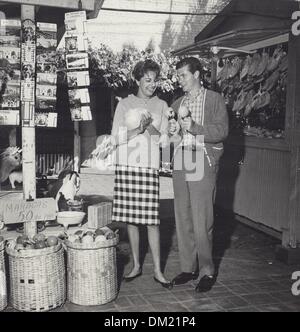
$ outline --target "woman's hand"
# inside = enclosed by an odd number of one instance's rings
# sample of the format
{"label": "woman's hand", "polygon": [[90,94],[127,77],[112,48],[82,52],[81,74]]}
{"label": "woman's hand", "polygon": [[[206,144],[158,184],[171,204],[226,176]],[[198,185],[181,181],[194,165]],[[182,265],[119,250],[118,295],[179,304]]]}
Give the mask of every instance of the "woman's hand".
{"label": "woman's hand", "polygon": [[170,135],[175,136],[173,135],[178,135],[180,131],[180,129],[181,129],[179,124],[175,119],[171,119],[170,121],[169,119],[169,126],[168,131]]}
{"label": "woman's hand", "polygon": [[152,122],[152,118],[150,113],[148,111],[148,114],[143,114],[141,117],[140,125],[139,125],[138,129],[140,134],[144,133],[147,128]]}

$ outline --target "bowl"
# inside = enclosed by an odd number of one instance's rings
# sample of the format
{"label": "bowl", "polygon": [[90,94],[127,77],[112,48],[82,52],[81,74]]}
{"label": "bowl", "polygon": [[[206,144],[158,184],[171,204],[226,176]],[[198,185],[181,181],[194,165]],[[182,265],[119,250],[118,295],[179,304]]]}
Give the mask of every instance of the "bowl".
{"label": "bowl", "polygon": [[76,225],[81,224],[86,214],[85,212],[77,211],[63,211],[57,213],[57,223],[58,223],[64,226],[65,229],[69,229],[67,228],[71,225]]}

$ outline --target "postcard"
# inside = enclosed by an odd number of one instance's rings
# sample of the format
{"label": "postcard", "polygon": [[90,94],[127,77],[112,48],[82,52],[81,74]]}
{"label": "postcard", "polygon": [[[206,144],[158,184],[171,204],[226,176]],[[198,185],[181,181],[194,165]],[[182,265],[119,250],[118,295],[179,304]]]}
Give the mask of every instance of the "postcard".
{"label": "postcard", "polygon": [[81,34],[86,33],[86,23],[87,19],[85,11],[81,11],[77,12],[73,12],[67,13],[65,15],[65,22],[66,34],[68,35],[77,34],[77,33]]}
{"label": "postcard", "polygon": [[82,88],[84,89],[80,89],[68,90],[69,98],[70,105],[73,105],[80,106],[81,104],[85,104],[90,103],[90,99],[89,92],[87,88]]}
{"label": "postcard", "polygon": [[2,108],[19,108],[20,106],[20,86],[7,84],[7,85],[4,92],[0,106]]}
{"label": "postcard", "polygon": [[65,39],[65,46],[67,53],[70,53],[75,52],[73,53],[80,52],[84,51],[83,52],[88,50],[88,39],[82,35],[75,35],[73,36],[66,36]]}
{"label": "postcard", "polygon": [[35,63],[36,55],[35,48],[30,45],[24,44],[22,44],[22,62],[29,63]]}
{"label": "postcard", "polygon": [[0,125],[9,125],[16,126],[20,125],[20,114],[19,110],[0,110]]}
{"label": "postcard", "polygon": [[65,13],[65,20],[74,20],[74,19],[78,20],[85,21],[87,20],[86,11],[81,10],[83,11],[78,11]]}
{"label": "postcard", "polygon": [[57,127],[57,113],[46,113],[36,112],[35,115],[35,125],[38,127]]}
{"label": "postcard", "polygon": [[8,36],[21,38],[21,21],[19,20],[10,20],[2,19],[4,20],[0,20],[0,35],[3,36]]}
{"label": "postcard", "polygon": [[56,85],[43,85],[37,84],[36,89],[36,96],[43,97],[45,97],[45,99],[49,99],[53,98],[56,99],[56,95],[57,89]]}
{"label": "postcard", "polygon": [[92,120],[92,116],[91,111],[89,106],[81,106],[83,107],[70,108],[71,116],[72,121],[87,121]]}
{"label": "postcard", "polygon": [[69,72],[67,73],[68,87],[78,87],[89,86],[90,84],[90,79],[89,72],[87,71],[84,71],[80,72]]}
{"label": "postcard", "polygon": [[1,36],[0,34],[0,46],[3,47],[13,47],[20,48],[21,44],[21,41],[20,36]]}
{"label": "postcard", "polygon": [[14,47],[1,47],[0,50],[0,59],[4,59],[8,62],[8,66],[10,64],[20,64],[21,56],[20,58],[21,54],[20,48]]}
{"label": "postcard", "polygon": [[56,51],[54,51],[50,50],[46,51],[44,49],[42,53],[37,53],[37,63],[54,63],[55,65],[57,58]]}
{"label": "postcard", "polygon": [[45,111],[46,110],[50,112],[55,112],[56,110],[56,106],[57,102],[56,98],[50,97],[44,97],[36,96],[36,109],[43,110]]}
{"label": "postcard", "polygon": [[57,74],[47,73],[39,73],[38,71],[37,76],[37,84],[46,85],[56,85],[57,81]]}
{"label": "postcard", "polygon": [[53,74],[57,75],[57,67],[56,63],[37,63],[37,71],[38,73]]}
{"label": "postcard", "polygon": [[35,86],[34,81],[22,81],[21,84],[21,100],[24,101],[32,102],[34,101],[35,91]]}
{"label": "postcard", "polygon": [[20,86],[21,80],[21,76],[20,78],[21,73],[20,70],[11,70],[8,74],[4,69],[0,69],[0,78],[1,84],[4,83],[8,83],[11,85],[16,85]]}
{"label": "postcard", "polygon": [[37,47],[38,51],[43,50],[56,49],[57,45],[57,25],[55,24],[37,22]]}
{"label": "postcard", "polygon": [[34,126],[34,118],[35,106],[33,102],[29,102],[25,101],[27,102],[22,102],[22,110],[21,108],[22,116],[22,124],[24,124],[27,126]]}
{"label": "postcard", "polygon": [[30,45],[35,45],[36,43],[36,27],[34,23],[29,20],[25,20],[22,26],[22,34],[21,32],[22,43]]}
{"label": "postcard", "polygon": [[34,81],[35,77],[35,68],[34,63],[25,63],[27,64],[23,64],[21,74],[21,79],[23,80],[30,81]]}
{"label": "postcard", "polygon": [[88,69],[89,67],[88,54],[86,53],[75,53],[73,54],[67,54],[66,59],[67,65],[67,69],[69,70],[73,70]]}

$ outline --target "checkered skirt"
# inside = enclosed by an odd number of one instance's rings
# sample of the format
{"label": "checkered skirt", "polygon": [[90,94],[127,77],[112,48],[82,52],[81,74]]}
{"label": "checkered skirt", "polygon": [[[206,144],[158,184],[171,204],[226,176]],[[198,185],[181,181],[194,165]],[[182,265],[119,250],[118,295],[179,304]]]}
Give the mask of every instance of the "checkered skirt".
{"label": "checkered skirt", "polygon": [[116,173],[114,190],[113,211],[112,221],[115,221],[136,224],[147,225],[159,225],[160,222],[159,217],[159,171],[155,169],[117,165],[116,168]]}

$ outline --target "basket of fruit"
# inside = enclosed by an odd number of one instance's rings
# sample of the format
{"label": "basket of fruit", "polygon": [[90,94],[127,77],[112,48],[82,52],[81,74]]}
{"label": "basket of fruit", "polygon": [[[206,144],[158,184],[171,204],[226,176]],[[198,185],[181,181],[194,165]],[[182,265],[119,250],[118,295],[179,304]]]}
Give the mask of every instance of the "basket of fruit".
{"label": "basket of fruit", "polygon": [[62,244],[57,237],[53,236],[46,237],[42,234],[37,234],[31,239],[24,235],[19,237],[15,240],[8,241],[6,248],[9,260],[10,295],[12,307],[20,311],[35,312],[41,312],[50,310],[60,306],[65,302],[66,294],[64,252]]}
{"label": "basket of fruit", "polygon": [[74,234],[69,236],[65,242],[67,249],[67,267],[68,289],[68,300],[73,303],[80,305],[101,305],[110,302],[116,298],[117,294],[117,278],[116,255],[116,246],[118,242],[118,235],[108,228],[104,227],[95,231],[78,231]]}
{"label": "basket of fruit", "polygon": [[6,308],[7,304],[7,295],[6,276],[5,268],[4,251],[4,247],[5,249],[4,242],[4,238],[2,237],[0,237],[0,311],[4,310]]}

